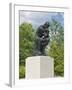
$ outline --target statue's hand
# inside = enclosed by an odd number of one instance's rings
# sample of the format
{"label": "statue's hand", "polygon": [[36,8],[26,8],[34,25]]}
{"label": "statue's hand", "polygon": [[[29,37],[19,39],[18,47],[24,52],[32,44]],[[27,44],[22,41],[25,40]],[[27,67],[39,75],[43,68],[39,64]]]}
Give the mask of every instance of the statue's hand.
{"label": "statue's hand", "polygon": [[46,46],[48,44],[50,40],[49,38],[44,38],[42,41],[42,45]]}

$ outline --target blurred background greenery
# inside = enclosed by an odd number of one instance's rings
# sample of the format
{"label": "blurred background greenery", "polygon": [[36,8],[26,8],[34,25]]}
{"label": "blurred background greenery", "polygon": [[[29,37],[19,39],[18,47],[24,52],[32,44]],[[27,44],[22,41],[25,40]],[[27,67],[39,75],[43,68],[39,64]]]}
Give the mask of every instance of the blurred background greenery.
{"label": "blurred background greenery", "polygon": [[[47,55],[48,55],[54,58],[54,73],[55,77],[62,76],[64,76],[64,29],[62,25],[57,21],[53,19],[52,20],[50,23],[50,29],[49,27],[50,35],[50,42],[46,51]],[[33,28],[32,24],[28,23],[22,23],[19,27],[19,78],[25,78],[25,59],[28,57],[33,55],[33,49],[34,45],[35,35],[36,30]]]}

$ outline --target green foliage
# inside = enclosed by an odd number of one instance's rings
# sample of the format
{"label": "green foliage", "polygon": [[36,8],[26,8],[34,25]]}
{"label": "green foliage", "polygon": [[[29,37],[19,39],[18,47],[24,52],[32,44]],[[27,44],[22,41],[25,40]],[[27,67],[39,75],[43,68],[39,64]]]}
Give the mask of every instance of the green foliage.
{"label": "green foliage", "polygon": [[23,66],[19,66],[19,78],[25,78],[25,67]]}
{"label": "green foliage", "polygon": [[64,29],[63,28],[57,21],[53,20],[51,24],[52,24],[50,29],[51,33],[50,31],[51,37],[50,49],[49,52],[48,52],[50,56],[54,58],[54,72],[55,76],[63,76],[64,74],[64,30],[63,32]]}
{"label": "green foliage", "polygon": [[33,35],[34,31],[31,24],[28,23],[24,23],[20,25],[19,28],[19,61],[20,65],[25,65],[25,60],[27,57],[32,56],[33,48]]}

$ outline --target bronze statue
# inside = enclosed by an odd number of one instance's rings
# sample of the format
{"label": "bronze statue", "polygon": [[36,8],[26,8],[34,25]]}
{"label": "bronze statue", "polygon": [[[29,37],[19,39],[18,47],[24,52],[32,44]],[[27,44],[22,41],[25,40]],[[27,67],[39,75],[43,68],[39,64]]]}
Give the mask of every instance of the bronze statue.
{"label": "bronze statue", "polygon": [[35,43],[34,55],[46,55],[45,50],[45,49],[49,42],[50,41],[49,36],[49,26],[50,26],[49,22],[47,22],[43,25],[39,26],[36,32],[36,36]]}

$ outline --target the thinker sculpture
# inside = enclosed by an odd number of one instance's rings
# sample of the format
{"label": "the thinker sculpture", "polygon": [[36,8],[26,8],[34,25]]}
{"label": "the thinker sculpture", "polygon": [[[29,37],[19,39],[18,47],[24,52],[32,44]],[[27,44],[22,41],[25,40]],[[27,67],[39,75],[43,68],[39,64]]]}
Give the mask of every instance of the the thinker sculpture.
{"label": "the thinker sculpture", "polygon": [[37,55],[35,56],[40,55],[46,56],[45,49],[49,42],[50,41],[49,36],[49,26],[50,26],[49,22],[47,22],[43,25],[39,26],[36,32],[36,36],[35,43],[34,55]]}

